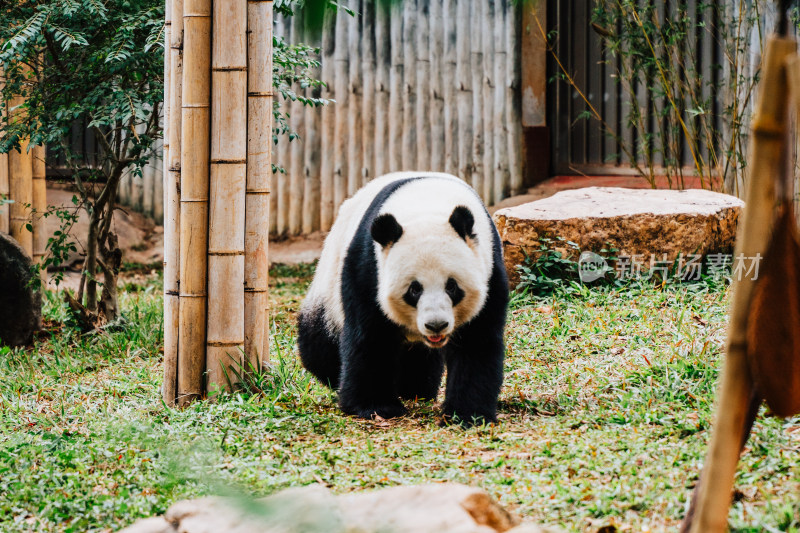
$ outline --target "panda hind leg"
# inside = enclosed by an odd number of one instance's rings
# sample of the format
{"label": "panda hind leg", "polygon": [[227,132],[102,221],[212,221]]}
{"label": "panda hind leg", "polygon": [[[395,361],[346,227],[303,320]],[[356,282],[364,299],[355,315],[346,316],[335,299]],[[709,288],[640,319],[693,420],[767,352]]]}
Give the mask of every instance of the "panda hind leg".
{"label": "panda hind leg", "polygon": [[409,400],[435,400],[438,394],[444,370],[444,358],[441,350],[430,349],[420,344],[414,344],[402,352],[398,360],[397,381],[397,388],[401,398]]}
{"label": "panda hind leg", "polygon": [[339,388],[341,371],[341,362],[338,339],[331,336],[326,327],[322,308],[316,308],[309,312],[301,312],[298,318],[298,346],[300,356],[303,366],[323,384],[335,390]]}

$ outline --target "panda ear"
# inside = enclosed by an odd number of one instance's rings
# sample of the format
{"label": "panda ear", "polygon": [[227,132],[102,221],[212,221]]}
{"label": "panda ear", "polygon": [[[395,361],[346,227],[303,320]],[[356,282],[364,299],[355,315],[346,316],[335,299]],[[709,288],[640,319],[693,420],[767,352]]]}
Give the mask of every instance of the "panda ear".
{"label": "panda ear", "polygon": [[468,238],[476,238],[473,232],[474,218],[470,210],[464,206],[456,206],[449,219],[449,222],[461,238],[465,240]]}
{"label": "panda ear", "polygon": [[373,222],[371,228],[371,232],[372,238],[384,248],[389,245],[395,243],[402,236],[403,230],[393,215],[387,213],[377,217]]}

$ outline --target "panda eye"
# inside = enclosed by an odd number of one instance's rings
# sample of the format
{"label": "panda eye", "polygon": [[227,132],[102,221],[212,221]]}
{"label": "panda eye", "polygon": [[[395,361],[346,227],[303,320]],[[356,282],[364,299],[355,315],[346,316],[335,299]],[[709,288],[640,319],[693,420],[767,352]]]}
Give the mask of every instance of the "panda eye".
{"label": "panda eye", "polygon": [[418,281],[414,280],[409,286],[406,292],[403,297],[404,301],[412,307],[416,307],[417,304],[421,296],[423,291],[423,287]]}
{"label": "panda eye", "polygon": [[445,290],[448,295],[451,299],[454,306],[458,304],[464,297],[465,293],[459,286],[457,282],[454,278],[448,278],[445,286]]}

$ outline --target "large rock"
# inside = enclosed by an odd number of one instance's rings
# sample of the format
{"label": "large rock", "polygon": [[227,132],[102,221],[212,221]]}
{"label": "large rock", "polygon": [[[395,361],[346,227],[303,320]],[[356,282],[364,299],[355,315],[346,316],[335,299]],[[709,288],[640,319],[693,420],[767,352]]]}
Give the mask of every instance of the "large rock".
{"label": "large rock", "polygon": [[29,343],[34,332],[40,328],[41,318],[41,298],[39,292],[31,290],[29,283],[31,279],[31,260],[20,246],[7,234],[0,232],[0,345],[19,346]]}
{"label": "large rock", "polygon": [[[578,244],[581,250],[598,251],[610,245],[618,250],[617,255],[631,257],[641,254],[648,262],[654,253],[657,259],[673,261],[680,255],[722,253],[731,252],[734,242],[738,217],[744,203],[736,197],[699,189],[677,191],[590,187],[560,192],[549,198],[499,210],[493,215],[503,243],[505,262],[512,285],[520,280],[515,266],[524,263],[525,254],[535,256],[542,238],[561,238]],[[574,251],[565,246],[554,246],[567,255],[575,256]]]}
{"label": "large rock", "polygon": [[482,490],[454,483],[391,488],[336,496],[322,486],[317,485],[287,490],[256,502],[246,502],[229,499],[208,498],[179,502],[170,507],[164,516],[142,520],[120,533],[386,533],[556,533],[555,529],[541,528],[532,524],[517,524],[515,519]]}

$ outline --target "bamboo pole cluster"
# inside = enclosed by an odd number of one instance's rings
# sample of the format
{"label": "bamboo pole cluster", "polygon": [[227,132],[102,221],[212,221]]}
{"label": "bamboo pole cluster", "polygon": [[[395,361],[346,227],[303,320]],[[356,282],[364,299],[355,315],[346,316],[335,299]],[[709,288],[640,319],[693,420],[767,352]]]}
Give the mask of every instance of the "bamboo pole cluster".
{"label": "bamboo pole cluster", "polygon": [[291,103],[289,126],[300,135],[276,154],[276,164],[286,171],[272,176],[271,234],[295,235],[330,229],[340,204],[371,178],[396,170],[445,171],[463,177],[489,205],[522,190],[522,148],[519,40],[521,20],[520,6],[512,0],[409,0],[389,3],[372,0],[359,0],[346,4],[358,13],[354,18],[343,10],[331,14],[318,42],[304,32],[302,21],[278,17],[275,31],[290,43],[321,46],[319,76],[327,85],[320,95],[336,101],[325,108],[305,108],[298,102]]}
{"label": "bamboo pole cluster", "polygon": [[[31,146],[28,139],[23,139],[20,143],[20,149],[4,154],[0,154],[0,193],[13,203],[0,205],[0,230],[15,239],[36,264],[40,264],[44,259],[48,237],[44,222],[44,214],[47,209],[45,151],[44,146]],[[12,121],[22,119],[24,111],[24,99],[16,95],[4,108],[3,121],[7,118]],[[2,73],[0,73],[0,83],[2,83]]]}
{"label": "bamboo pole cluster", "polygon": [[260,367],[268,358],[268,234],[269,230],[272,118],[272,0],[237,0],[225,3],[208,0],[169,0],[165,32],[169,45],[165,61],[165,121],[164,162],[166,177],[163,193],[165,228],[165,354],[163,395],[166,403],[182,405],[234,384],[237,378]]}

